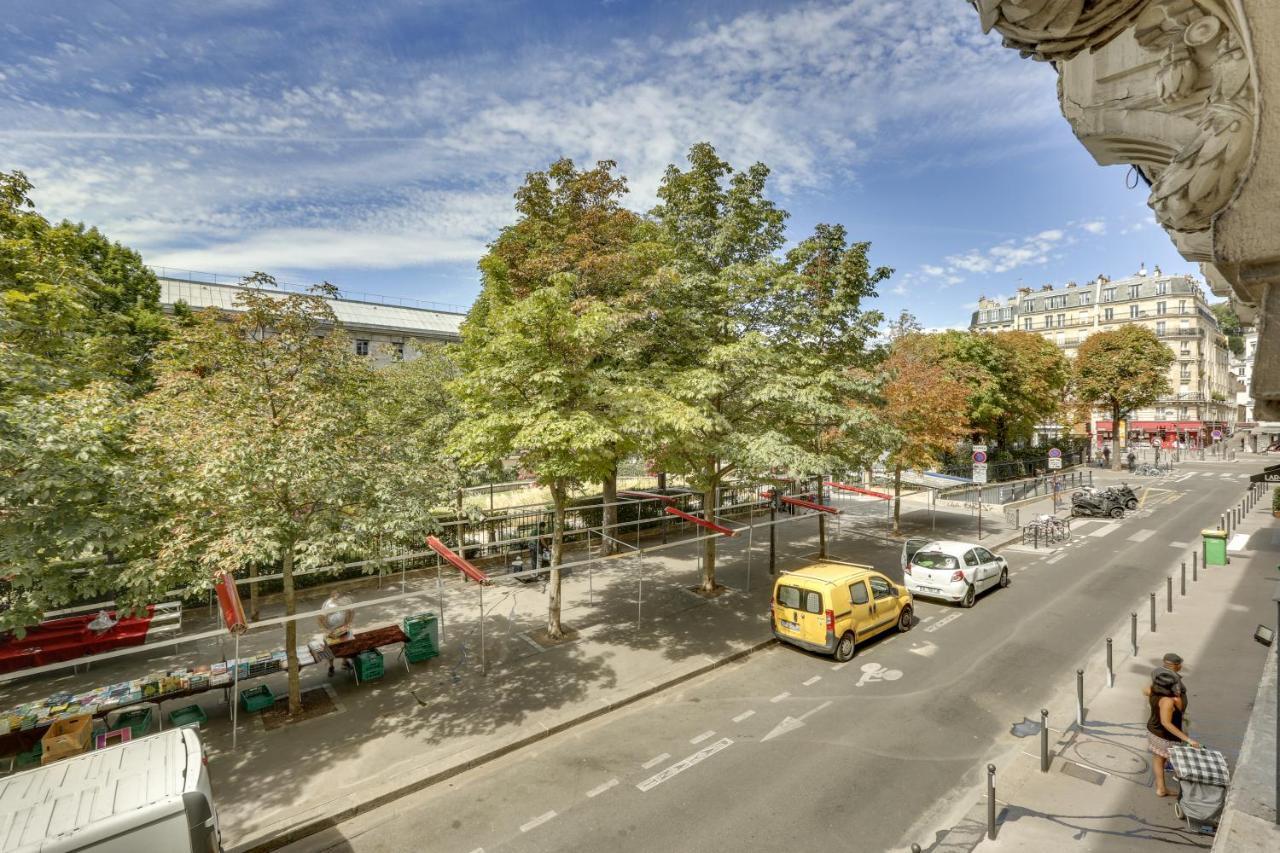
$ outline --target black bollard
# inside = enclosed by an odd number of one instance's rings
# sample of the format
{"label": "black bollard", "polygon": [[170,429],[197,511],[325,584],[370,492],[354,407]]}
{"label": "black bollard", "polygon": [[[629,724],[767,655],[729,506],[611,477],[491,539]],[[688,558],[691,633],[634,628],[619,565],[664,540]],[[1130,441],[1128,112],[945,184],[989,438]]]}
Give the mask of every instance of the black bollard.
{"label": "black bollard", "polygon": [[1135,656],[1138,650],[1137,635],[1138,618],[1136,611],[1131,613],[1131,638],[1132,652]]}
{"label": "black bollard", "polygon": [[1156,612],[1156,593],[1151,591],[1149,600],[1150,604],[1150,629],[1153,634],[1157,629]]}
{"label": "black bollard", "polygon": [[1050,765],[1048,741],[1049,743],[1047,721],[1048,713],[1047,709],[1041,709],[1041,741],[1040,745],[1041,761],[1041,773],[1047,773]]}
{"label": "black bollard", "polygon": [[1166,611],[1170,613],[1173,611],[1172,600],[1173,580],[1172,576],[1167,576],[1167,585],[1166,589],[1167,593],[1166,600]]}
{"label": "black bollard", "polygon": [[1199,552],[1193,552],[1192,578],[1193,582],[1198,582],[1198,576]]}
{"label": "black bollard", "polygon": [[1186,597],[1186,565],[1185,560],[1181,562],[1180,573],[1180,593],[1182,597]]}
{"label": "black bollard", "polygon": [[1084,695],[1084,674],[1082,669],[1077,669],[1077,722],[1078,726],[1083,727],[1085,720]]}
{"label": "black bollard", "polygon": [[1113,647],[1113,641],[1109,636],[1106,640],[1106,653],[1108,680],[1108,687],[1114,687]]}
{"label": "black bollard", "polygon": [[994,840],[996,836],[996,794],[994,781],[996,769],[994,764],[987,764],[988,775],[987,786],[987,817],[988,819],[987,836],[989,840]]}

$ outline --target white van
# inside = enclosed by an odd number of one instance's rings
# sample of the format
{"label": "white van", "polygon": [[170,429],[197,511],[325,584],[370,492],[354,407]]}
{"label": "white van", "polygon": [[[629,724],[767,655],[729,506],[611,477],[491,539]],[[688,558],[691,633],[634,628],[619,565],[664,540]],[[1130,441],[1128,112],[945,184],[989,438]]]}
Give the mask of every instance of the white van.
{"label": "white van", "polygon": [[76,756],[0,779],[0,853],[138,853],[158,851],[181,853],[218,853],[221,849],[219,828],[202,747],[195,729],[181,728]]}

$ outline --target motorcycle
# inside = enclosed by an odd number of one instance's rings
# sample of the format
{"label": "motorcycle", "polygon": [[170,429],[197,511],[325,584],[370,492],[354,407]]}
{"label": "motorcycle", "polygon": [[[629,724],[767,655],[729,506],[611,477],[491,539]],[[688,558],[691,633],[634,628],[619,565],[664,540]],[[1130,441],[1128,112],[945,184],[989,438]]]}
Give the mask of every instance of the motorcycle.
{"label": "motorcycle", "polygon": [[1072,516],[1081,516],[1123,518],[1125,510],[1125,506],[1118,496],[1104,492],[1088,492],[1080,491],[1073,494],[1072,499]]}
{"label": "motorcycle", "polygon": [[1139,501],[1134,490],[1125,483],[1121,483],[1120,486],[1109,488],[1107,491],[1115,494],[1121,501],[1127,510],[1132,511],[1137,509],[1139,505]]}

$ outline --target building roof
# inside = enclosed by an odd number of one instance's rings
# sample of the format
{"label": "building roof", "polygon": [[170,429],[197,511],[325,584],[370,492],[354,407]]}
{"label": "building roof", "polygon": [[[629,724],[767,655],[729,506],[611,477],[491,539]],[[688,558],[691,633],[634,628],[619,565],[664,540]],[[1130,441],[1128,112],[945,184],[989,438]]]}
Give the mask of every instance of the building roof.
{"label": "building roof", "polygon": [[[460,340],[460,327],[465,314],[403,305],[397,305],[351,299],[323,297],[330,306],[341,325],[351,331],[367,330],[402,334],[407,336],[453,340]],[[195,310],[214,308],[232,312],[241,310],[236,298],[248,288],[233,284],[201,282],[161,276],[159,282],[161,289],[160,302],[166,309],[181,301]],[[281,289],[282,295],[291,291]]]}

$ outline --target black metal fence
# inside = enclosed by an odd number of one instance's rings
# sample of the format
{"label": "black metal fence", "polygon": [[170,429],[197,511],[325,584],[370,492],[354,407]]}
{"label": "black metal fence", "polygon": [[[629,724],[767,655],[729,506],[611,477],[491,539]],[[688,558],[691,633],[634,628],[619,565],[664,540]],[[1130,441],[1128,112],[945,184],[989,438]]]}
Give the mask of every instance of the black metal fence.
{"label": "black metal fence", "polygon": [[1092,471],[1085,468],[1075,468],[1054,473],[1017,481],[961,486],[946,490],[939,495],[940,499],[976,504],[980,501],[987,505],[1002,505],[1026,499],[1053,495],[1055,482],[1059,493],[1067,500],[1071,491],[1092,484]]}

